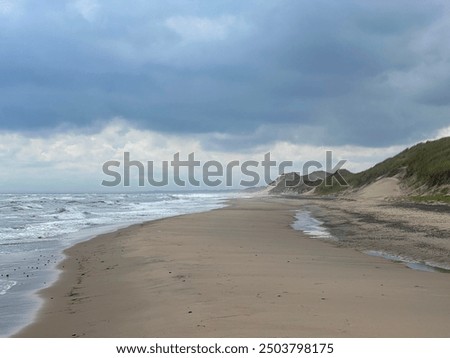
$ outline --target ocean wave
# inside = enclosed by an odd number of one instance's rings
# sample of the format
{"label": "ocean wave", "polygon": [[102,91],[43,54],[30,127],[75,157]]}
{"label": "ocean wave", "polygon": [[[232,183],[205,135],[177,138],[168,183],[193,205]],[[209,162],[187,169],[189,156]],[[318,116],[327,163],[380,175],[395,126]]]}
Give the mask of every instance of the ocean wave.
{"label": "ocean wave", "polygon": [[[35,267],[39,265],[44,271],[35,276],[36,271],[24,267],[22,272],[30,275],[29,280],[23,281],[18,278],[21,292],[35,292],[36,286],[41,284],[43,274],[53,275],[54,264],[62,257],[63,249],[95,235],[129,225],[170,216],[210,210],[223,206],[223,201],[228,196],[223,194],[199,196],[182,195],[163,193],[136,193],[132,194],[60,194],[10,195],[0,194],[0,248],[2,272],[10,272],[26,263]],[[0,295],[14,295],[14,286],[17,282],[5,277],[0,277]],[[7,313],[19,321],[31,311],[25,307],[18,307],[14,311]],[[44,257],[46,258],[44,265],[40,266]],[[51,265],[44,266],[49,260]]]}
{"label": "ocean wave", "polygon": [[1,280],[0,278],[0,295],[2,295],[6,294],[8,290],[9,290],[17,284],[17,281],[7,280]]}

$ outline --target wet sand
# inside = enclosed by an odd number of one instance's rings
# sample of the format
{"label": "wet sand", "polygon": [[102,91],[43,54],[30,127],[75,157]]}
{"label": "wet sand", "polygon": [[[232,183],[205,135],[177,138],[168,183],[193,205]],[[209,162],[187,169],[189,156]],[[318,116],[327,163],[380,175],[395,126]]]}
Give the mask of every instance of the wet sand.
{"label": "wet sand", "polygon": [[[81,243],[67,250],[67,259],[61,263],[62,273],[56,284],[40,293],[46,302],[35,322],[19,333],[19,337],[450,337],[450,278],[449,274],[414,271],[401,264],[363,254],[347,245],[338,245],[310,238],[290,227],[296,210],[305,206],[301,200],[262,198],[232,200],[229,207],[209,212],[165,219],[134,226]],[[330,215],[331,219],[351,225],[353,214],[348,213],[341,217]],[[370,224],[365,229],[361,221],[359,237],[374,236]],[[315,210],[325,216],[327,208],[316,206]]]}
{"label": "wet sand", "polygon": [[320,198],[300,199],[303,207],[324,223],[328,230],[340,240],[336,244],[342,247],[355,248],[361,251],[376,251],[407,258],[407,259],[443,268],[450,272],[450,205],[440,204],[427,204],[413,203],[401,200],[371,200],[367,199],[350,200],[346,197],[333,200],[324,200]]}

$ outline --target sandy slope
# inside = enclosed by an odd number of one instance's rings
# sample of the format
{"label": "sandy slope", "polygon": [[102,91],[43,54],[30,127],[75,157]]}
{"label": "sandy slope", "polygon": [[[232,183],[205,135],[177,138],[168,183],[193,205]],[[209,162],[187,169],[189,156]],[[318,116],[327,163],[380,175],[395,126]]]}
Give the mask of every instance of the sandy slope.
{"label": "sandy slope", "polygon": [[356,196],[361,199],[377,199],[397,197],[402,195],[402,191],[400,188],[400,183],[399,179],[394,177],[388,178],[383,178],[363,188],[357,192]]}

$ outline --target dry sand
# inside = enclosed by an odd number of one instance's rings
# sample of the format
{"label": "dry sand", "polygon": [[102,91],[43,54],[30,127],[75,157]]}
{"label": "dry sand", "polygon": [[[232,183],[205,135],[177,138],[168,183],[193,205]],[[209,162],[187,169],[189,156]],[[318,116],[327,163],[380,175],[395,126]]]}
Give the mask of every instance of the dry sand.
{"label": "dry sand", "polygon": [[[309,238],[290,227],[295,211],[305,205],[298,200],[261,198],[246,200],[234,200],[229,207],[209,212],[166,219],[133,226],[77,245],[67,251],[68,257],[62,264],[63,272],[58,282],[41,293],[46,302],[36,322],[19,333],[22,337],[320,337],[450,337],[450,278],[449,274],[414,271],[401,264],[369,256],[352,249]],[[326,204],[336,216],[339,204]],[[320,205],[313,200],[308,203],[320,212]],[[351,222],[352,212],[339,217]]]}

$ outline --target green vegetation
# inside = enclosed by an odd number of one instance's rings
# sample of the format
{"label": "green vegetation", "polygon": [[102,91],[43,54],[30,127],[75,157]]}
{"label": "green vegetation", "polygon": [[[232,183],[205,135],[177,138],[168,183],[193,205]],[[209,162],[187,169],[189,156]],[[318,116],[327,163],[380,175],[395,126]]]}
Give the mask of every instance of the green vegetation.
{"label": "green vegetation", "polygon": [[450,203],[450,196],[448,195],[439,194],[436,194],[432,195],[414,196],[410,196],[409,199],[416,202],[443,202]]}
{"label": "green vegetation", "polygon": [[418,144],[404,151],[392,158],[386,160],[365,171],[355,174],[351,179],[351,184],[356,187],[370,183],[381,177],[391,177],[399,173],[402,169],[406,170],[404,179],[412,179],[412,181],[420,185],[436,186],[450,183],[450,136],[434,141]]}
{"label": "green vegetation", "polygon": [[325,195],[329,195],[336,194],[347,189],[352,186],[353,178],[356,175],[347,170],[339,170],[338,173],[345,181],[349,185],[341,185],[336,177],[338,175],[335,173],[329,177],[327,182],[323,182],[317,187],[315,192],[319,194]]}
{"label": "green vegetation", "polygon": [[[362,172],[354,174],[347,171],[340,171],[341,174],[348,183],[350,187],[357,188],[371,183],[382,177],[391,177],[401,173],[402,180],[407,181],[408,185],[416,187],[423,186],[430,188],[450,184],[450,137],[446,137],[435,141],[429,141],[425,143],[421,143],[405,150],[392,158],[387,159],[371,168]],[[328,187],[324,182],[315,191],[320,194],[335,194],[348,188],[340,185],[334,180],[333,185]],[[436,200],[442,199],[447,202],[448,198],[443,194],[448,193],[444,187],[442,195],[435,194]]]}

